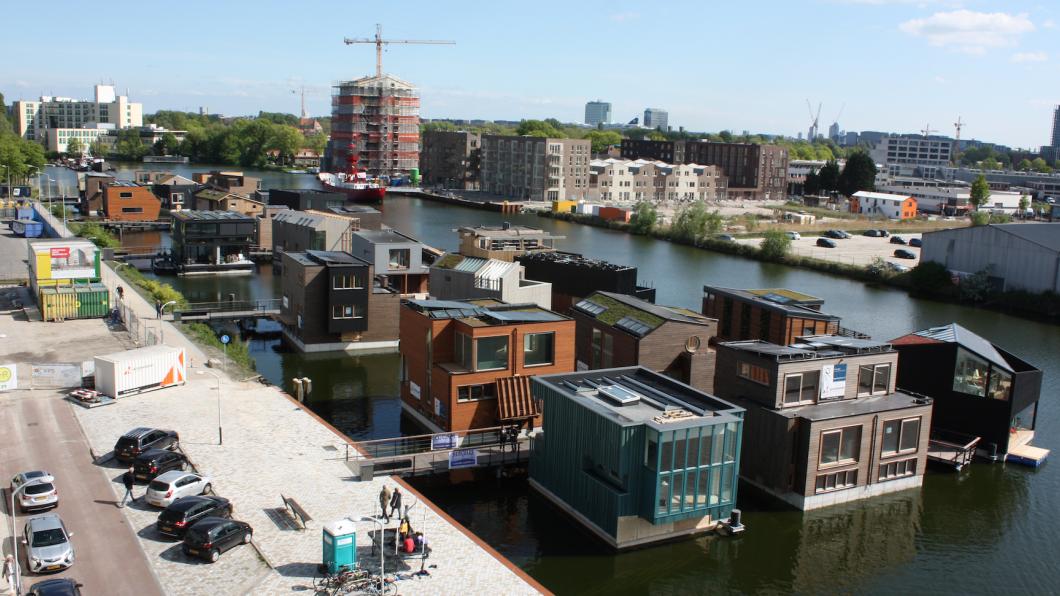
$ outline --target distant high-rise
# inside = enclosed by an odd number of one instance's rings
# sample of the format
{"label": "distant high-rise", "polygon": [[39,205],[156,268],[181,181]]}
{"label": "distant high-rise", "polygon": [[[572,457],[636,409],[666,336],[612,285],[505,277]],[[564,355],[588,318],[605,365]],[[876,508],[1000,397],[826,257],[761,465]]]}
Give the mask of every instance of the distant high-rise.
{"label": "distant high-rise", "polygon": [[1054,112],[1054,119],[1051,140],[1051,146],[1055,148],[1060,148],[1060,105],[1058,105]]}
{"label": "distant high-rise", "polygon": [[668,111],[656,108],[646,108],[644,111],[644,121],[643,123],[645,127],[664,131],[668,131]]}
{"label": "distant high-rise", "polygon": [[605,102],[601,100],[587,102],[585,106],[585,116],[584,121],[586,125],[594,126],[601,124],[609,124],[611,121],[611,114],[612,106],[610,102]]}
{"label": "distant high-rise", "polygon": [[840,127],[837,121],[830,125],[828,135],[829,139],[839,143],[840,137]]}

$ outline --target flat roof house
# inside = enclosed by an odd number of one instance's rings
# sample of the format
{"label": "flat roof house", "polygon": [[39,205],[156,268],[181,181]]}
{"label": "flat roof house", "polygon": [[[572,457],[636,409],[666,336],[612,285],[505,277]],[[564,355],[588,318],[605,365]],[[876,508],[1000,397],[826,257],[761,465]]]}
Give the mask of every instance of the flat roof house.
{"label": "flat roof house", "polygon": [[460,254],[467,256],[506,261],[512,261],[518,256],[529,253],[555,251],[555,241],[563,239],[563,236],[555,236],[545,230],[523,226],[514,226],[506,222],[499,226],[466,226],[458,229]]}
{"label": "flat roof house", "polygon": [[252,272],[256,266],[249,258],[249,252],[256,243],[258,222],[256,218],[229,211],[205,211],[182,210],[173,212],[171,260],[178,274],[218,273],[223,272]]}
{"label": "flat roof house", "polygon": [[592,294],[575,304],[570,313],[576,324],[576,362],[578,370],[599,369],[640,365],[709,393],[713,391],[715,351],[709,345],[717,330],[717,321],[686,309],[658,305],[623,294],[601,291]]}
{"label": "flat roof house", "polygon": [[587,258],[579,254],[562,252],[537,252],[520,256],[515,259],[525,267],[527,276],[533,279],[552,283],[554,309],[564,313],[576,303],[597,290],[631,295],[649,302],[655,302],[656,288],[638,285],[638,269],[632,266],[616,264],[601,260]]}
{"label": "flat roof house", "polygon": [[704,285],[703,314],[718,321],[717,339],[721,341],[758,339],[780,345],[788,345],[801,336],[835,334],[840,332],[840,317],[821,313],[822,299],[788,289],[756,289],[744,290]]}
{"label": "flat roof house", "polygon": [[932,415],[931,400],[894,390],[898,353],[888,343],[831,335],[802,337],[795,345],[783,346],[757,340],[718,343],[715,383],[717,395],[746,409],[741,478],[798,509],[808,510],[921,486],[928,453],[928,438]]}
{"label": "flat roof house", "polygon": [[456,300],[474,298],[491,298],[510,303],[532,303],[546,309],[552,309],[552,284],[524,278],[524,267],[519,263],[465,256],[457,253],[450,253],[442,256],[430,266],[429,285],[431,297],[443,300]]}
{"label": "flat roof house", "polygon": [[534,398],[541,400],[544,414],[543,432],[535,437],[530,464],[530,485],[610,546],[621,549],[708,531],[730,515],[736,500],[744,415],[742,408],[640,366],[534,377],[532,384]]}
{"label": "flat roof house", "polygon": [[489,298],[464,301],[407,300],[402,303],[400,317],[400,351],[402,358],[401,404],[404,410],[431,432],[450,432],[512,424],[526,424],[531,428],[540,426],[540,408],[530,393],[529,379],[534,375],[574,371],[574,322],[569,318],[531,304],[506,304]]}
{"label": "flat roof house", "polygon": [[149,188],[131,182],[113,181],[101,188],[102,194],[102,204],[101,208],[104,218],[114,221],[158,221],[161,207],[161,200],[153,194]]}
{"label": "flat roof house", "polygon": [[202,188],[194,193],[194,206],[195,210],[231,211],[250,216],[259,216],[264,212],[265,202],[236,193],[210,188]]}
{"label": "flat roof house", "polygon": [[373,350],[395,350],[398,339],[398,312],[400,297],[394,292],[374,282],[372,263],[345,252],[308,250],[304,252],[283,253],[281,320],[284,338],[302,352]]}
{"label": "flat roof house", "polygon": [[932,397],[935,402],[931,439],[954,444],[967,444],[970,439],[978,438],[978,453],[994,460],[1008,459],[1038,465],[1047,455],[1049,451],[1029,446],[1035,432],[1043,371],[956,323],[918,331],[890,341],[901,354],[898,376],[899,387]]}
{"label": "flat roof house", "polygon": [[300,211],[288,209],[277,214],[272,220],[272,248],[275,261],[279,259],[282,252],[300,252],[308,250],[333,251],[343,251],[348,252],[353,249],[351,240],[353,233],[361,229],[359,219],[354,216],[330,211]]}
{"label": "flat roof house", "polygon": [[379,277],[385,276],[385,285],[405,296],[414,295],[425,298],[428,290],[429,268],[423,261],[424,245],[417,240],[393,229],[383,230],[362,230],[353,232],[350,236],[351,253],[373,263],[375,275]]}
{"label": "flat roof house", "polygon": [[882,216],[891,219],[911,219],[916,217],[917,211],[917,201],[913,196],[867,191],[858,191],[851,197],[850,206],[851,213],[873,216]]}
{"label": "flat roof house", "polygon": [[[348,205],[347,195],[343,193],[311,189],[278,189],[274,188],[268,190],[269,198],[269,203],[275,205],[282,204],[293,210],[306,211],[311,209],[320,210],[331,208],[340,208]],[[362,225],[366,228],[372,226]]]}

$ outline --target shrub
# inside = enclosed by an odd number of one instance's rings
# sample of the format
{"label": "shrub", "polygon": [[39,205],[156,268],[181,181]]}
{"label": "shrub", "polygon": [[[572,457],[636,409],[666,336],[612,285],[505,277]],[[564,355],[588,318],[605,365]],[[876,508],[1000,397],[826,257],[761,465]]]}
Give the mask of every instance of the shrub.
{"label": "shrub", "polygon": [[759,252],[762,257],[769,260],[781,260],[788,254],[791,244],[791,239],[784,231],[778,230],[769,230],[765,232],[764,237],[759,249]]}
{"label": "shrub", "polygon": [[928,293],[935,293],[952,292],[954,288],[951,274],[942,264],[934,262],[922,262],[910,271],[910,279],[912,287],[916,290]]}
{"label": "shrub", "polygon": [[646,235],[650,235],[654,229],[658,219],[658,213],[656,207],[651,203],[647,201],[641,201],[636,204],[631,218],[630,227],[632,232],[636,234]]}
{"label": "shrub", "polygon": [[989,213],[980,211],[973,211],[969,213],[969,217],[973,226],[981,226],[990,223],[991,216]]}
{"label": "shrub", "polygon": [[120,240],[115,236],[97,223],[76,223],[70,222],[67,227],[75,234],[91,241],[101,248],[116,248],[120,246]]}
{"label": "shrub", "polygon": [[255,370],[255,363],[249,352],[249,348],[247,344],[237,337],[232,337],[226,349],[216,332],[205,323],[184,323],[181,328],[187,335],[200,344],[218,349],[226,352],[229,359],[240,366],[252,371]]}

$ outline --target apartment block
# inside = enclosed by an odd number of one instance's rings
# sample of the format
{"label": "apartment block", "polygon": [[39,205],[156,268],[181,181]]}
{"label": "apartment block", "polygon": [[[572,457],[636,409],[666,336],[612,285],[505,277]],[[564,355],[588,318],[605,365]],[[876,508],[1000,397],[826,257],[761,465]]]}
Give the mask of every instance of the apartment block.
{"label": "apartment block", "polygon": [[345,171],[351,162],[370,175],[398,177],[405,176],[418,167],[420,148],[419,115],[420,98],[416,89],[409,83],[387,74],[336,83],[332,99],[332,127],[324,161],[329,171]]}
{"label": "apartment block", "polygon": [[725,199],[727,195],[727,179],[719,167],[694,164],[669,164],[660,161],[632,160],[610,158],[603,160],[591,160],[590,165],[590,200],[625,202],[651,201],[656,202],[676,202],[715,201]]}
{"label": "apartment block", "polygon": [[900,176],[918,176],[928,178],[938,177],[942,168],[949,166],[952,156],[954,140],[948,137],[913,135],[888,135],[875,142],[869,154],[877,164],[884,164],[890,174]]}
{"label": "apartment block", "polygon": [[672,164],[699,164],[719,167],[727,180],[727,190],[725,198],[739,200],[780,200],[786,197],[788,158],[787,150],[780,146],[743,143],[728,143],[704,141],[659,141],[623,139],[621,149],[621,157],[625,159],[640,159],[661,161]]}
{"label": "apartment block", "polygon": [[[108,130],[143,126],[142,103],[130,102],[127,96],[117,95],[113,85],[95,85],[93,99],[81,100],[66,97],[42,96],[36,101],[21,100],[13,102],[12,111],[17,133],[23,138],[44,143],[61,142],[62,149],[49,146],[52,151],[65,151],[65,144],[72,136],[70,131],[77,129],[90,129],[89,136],[76,135],[81,141],[91,141]],[[66,134],[57,135],[60,130]]]}
{"label": "apartment block", "polygon": [[571,200],[587,199],[589,195],[589,164],[591,156],[591,144],[589,140],[575,139],[563,139],[521,136],[483,135],[481,158],[481,190],[515,200],[538,201]]}
{"label": "apartment block", "polygon": [[477,133],[446,131],[427,131],[422,136],[422,148],[420,154],[420,166],[423,186],[437,186],[469,190],[478,190],[481,153],[481,135]]}

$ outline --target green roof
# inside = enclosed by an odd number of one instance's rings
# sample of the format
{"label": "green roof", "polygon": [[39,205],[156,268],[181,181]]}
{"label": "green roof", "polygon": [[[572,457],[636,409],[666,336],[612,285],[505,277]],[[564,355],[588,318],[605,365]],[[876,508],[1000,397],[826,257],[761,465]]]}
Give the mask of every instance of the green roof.
{"label": "green roof", "polygon": [[434,264],[435,267],[442,269],[451,269],[463,261],[464,257],[462,254],[452,253],[446,255]]}
{"label": "green roof", "polygon": [[608,325],[613,325],[623,318],[628,316],[637,320],[653,329],[658,327],[664,322],[662,318],[631,306],[598,292],[589,297],[591,301],[608,309],[598,315],[596,319]]}

